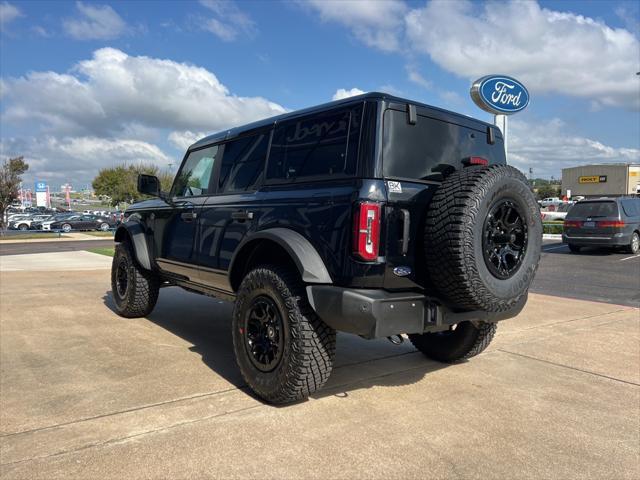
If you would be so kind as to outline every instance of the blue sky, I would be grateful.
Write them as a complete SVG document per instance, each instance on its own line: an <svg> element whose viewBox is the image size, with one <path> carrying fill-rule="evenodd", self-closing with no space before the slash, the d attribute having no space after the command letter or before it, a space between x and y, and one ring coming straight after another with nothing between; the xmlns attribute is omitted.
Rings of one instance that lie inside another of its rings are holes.
<svg viewBox="0 0 640 480"><path fill-rule="evenodd" d="M559 176L562 167L585 163L640 162L640 75L639 10L637 2L521 1L500 2L432 1L351 1L235 2L208 0L188 2L116 1L108 2L0 1L1 32L0 137L2 158L23 154L32 167L25 180L43 179L55 186L68 181L75 185L88 184L100 168L126 161L154 162L163 168L180 162L185 147L199 136L264 117L329 101L339 94L381 90L491 121L491 116L479 110L467 95L471 81L487 73L507 73L521 80L531 91L530 107L510 119L510 162L523 170L532 167L538 176Z"/></svg>

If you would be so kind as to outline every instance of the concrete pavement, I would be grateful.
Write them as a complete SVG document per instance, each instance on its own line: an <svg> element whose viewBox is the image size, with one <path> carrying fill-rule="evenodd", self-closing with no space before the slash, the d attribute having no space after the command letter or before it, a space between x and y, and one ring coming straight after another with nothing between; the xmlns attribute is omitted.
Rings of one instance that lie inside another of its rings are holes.
<svg viewBox="0 0 640 480"><path fill-rule="evenodd" d="M107 256L85 251L63 251L57 252L41 253L0 256L0 272L27 271L67 271L86 270L111 269L112 258Z"/></svg>
<svg viewBox="0 0 640 480"><path fill-rule="evenodd" d="M397 347L384 340L370 341L339 334L336 367L327 387L308 401L285 407L268 406L251 396L243 384L233 359L229 327L231 304L169 288L162 290L156 310L146 319L125 320L112 313L109 292L109 271L105 269L93 271L29 272L2 272L0 283L0 473L3 478L329 478L636 478L640 477L640 310L628 307L532 294L522 315L500 325L496 339L487 352L469 362L451 366L429 361L407 344Z"/></svg>

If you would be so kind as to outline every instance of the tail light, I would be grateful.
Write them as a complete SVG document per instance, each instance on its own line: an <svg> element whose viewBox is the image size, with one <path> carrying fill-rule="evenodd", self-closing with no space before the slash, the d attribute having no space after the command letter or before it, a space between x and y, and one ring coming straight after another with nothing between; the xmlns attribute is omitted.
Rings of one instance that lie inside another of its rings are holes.
<svg viewBox="0 0 640 480"><path fill-rule="evenodd" d="M565 228L578 228L582 227L583 222L582 221L566 220L565 219L563 226Z"/></svg>
<svg viewBox="0 0 640 480"><path fill-rule="evenodd" d="M614 221L600 221L596 222L596 227L599 228L605 228L610 227L617 228L621 228L625 227L625 222L623 221L618 220Z"/></svg>
<svg viewBox="0 0 640 480"><path fill-rule="evenodd" d="M365 261L372 261L378 258L379 247L381 212L381 204L370 202L362 202L358 204L354 217L353 250L354 255Z"/></svg>
<svg viewBox="0 0 640 480"><path fill-rule="evenodd" d="M472 156L467 158L466 157L463 161L463 162L466 166L477 165L485 166L489 165L489 161L486 159L482 157L476 156Z"/></svg>

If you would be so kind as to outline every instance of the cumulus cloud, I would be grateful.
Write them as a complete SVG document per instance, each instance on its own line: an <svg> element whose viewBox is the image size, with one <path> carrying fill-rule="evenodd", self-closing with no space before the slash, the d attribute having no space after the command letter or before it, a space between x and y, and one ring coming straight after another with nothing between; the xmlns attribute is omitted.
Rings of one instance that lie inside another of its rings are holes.
<svg viewBox="0 0 640 480"><path fill-rule="evenodd" d="M528 171L529 167L533 167L535 176L559 176L563 168L592 163L627 163L640 161L640 149L614 147L589 138L573 134L567 131L567 125L561 120L556 118L546 122L539 122L535 124L515 119L510 119L508 143L509 162L524 171Z"/></svg>
<svg viewBox="0 0 640 480"><path fill-rule="evenodd" d="M5 158L19 155L23 155L30 166L29 172L22 177L27 185L38 179L47 180L51 183L70 181L89 185L100 168L125 163L130 164L151 163L163 168L173 161L157 146L146 142L129 139L110 139L94 137L63 137L46 136L40 137L3 139L0 145L0 157Z"/></svg>
<svg viewBox="0 0 640 480"><path fill-rule="evenodd" d="M50 132L77 135L105 135L119 132L132 123L173 130L214 131L283 113L284 107L261 97L243 97L234 95L207 69L189 64L141 56L131 56L114 48L104 48L94 52L92 59L79 62L69 73L45 72L32 72L23 77L6 79L3 88L6 106L3 120L16 123L36 119Z"/></svg>
<svg viewBox="0 0 640 480"><path fill-rule="evenodd" d="M75 5L80 17L67 19L63 22L63 26L68 35L79 40L103 40L116 38L124 33L127 27L126 23L111 6L107 5L85 4L79 1Z"/></svg>
<svg viewBox="0 0 640 480"><path fill-rule="evenodd" d="M422 7L411 8L401 1L377 2L312 0L308 5L323 19L347 26L364 44L386 51L402 51L412 64L425 54L443 69L470 80L489 73L506 73L518 77L535 93L556 93L588 99L595 106L611 106L640 109L640 85L636 72L640 71L640 40L629 29L608 27L603 21L572 13L543 8L534 0L493 1L482 3L465 0L431 0ZM419 84L428 84L429 80L422 77L412 65L407 70L410 81Z"/></svg>
<svg viewBox="0 0 640 480"><path fill-rule="evenodd" d="M188 130L186 131L173 131L168 135L168 139L170 143L180 150L186 150L190 146L200 139L206 136L206 132L193 132Z"/></svg>
<svg viewBox="0 0 640 480"><path fill-rule="evenodd" d="M92 58L80 62L67 72L32 72L22 77L0 79L0 92L3 108L2 114L3 134L1 154L5 156L24 155L32 167L29 175L40 175L44 178L90 181L100 168L124 162L150 161L163 165L178 162L186 147L206 134L283 113L283 107L262 97L245 97L234 95L207 69L189 64L142 56L130 56L118 49L104 48L94 52ZM161 149L170 146L176 147L178 151L173 158Z"/></svg>
<svg viewBox="0 0 640 480"><path fill-rule="evenodd" d="M5 2L0 3L0 28L3 28L11 22L17 18L23 16L22 12L16 6L9 3L5 1Z"/></svg>
<svg viewBox="0 0 640 480"><path fill-rule="evenodd" d="M360 95L366 93L366 92L357 88L353 88L349 90L348 90L341 88L334 93L332 100L339 100L350 97Z"/></svg>
<svg viewBox="0 0 640 480"><path fill-rule="evenodd" d="M300 3L303 7L318 13L323 21L330 21L339 23L351 29L356 37L367 45L390 52L399 50L399 37L402 31L403 17L408 8L401 0L380 0L369 2L358 0L308 0Z"/></svg>
<svg viewBox="0 0 640 480"><path fill-rule="evenodd" d="M241 35L252 37L257 31L254 21L245 13L239 9L235 3L229 0L200 0L200 3L210 11L213 17L204 20L202 27L206 30L212 33L225 42L230 42L235 40Z"/></svg>

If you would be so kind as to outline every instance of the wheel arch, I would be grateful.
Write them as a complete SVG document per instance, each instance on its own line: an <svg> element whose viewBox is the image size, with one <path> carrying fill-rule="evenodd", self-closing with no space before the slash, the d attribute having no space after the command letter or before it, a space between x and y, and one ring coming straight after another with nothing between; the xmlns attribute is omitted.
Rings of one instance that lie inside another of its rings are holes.
<svg viewBox="0 0 640 480"><path fill-rule="evenodd" d="M252 266L262 263L287 263L296 268L305 283L326 284L334 283L321 257L313 245L304 237L296 231L285 228L272 228L257 232L245 239L236 251L231 261L229 271L229 281L233 291L237 291L245 274ZM263 260L268 253L268 260Z"/></svg>
<svg viewBox="0 0 640 480"><path fill-rule="evenodd" d="M114 240L116 243L129 242L133 250L136 261L146 270L152 270L148 245L143 227L137 222L127 222L122 224L117 228L114 236Z"/></svg>

